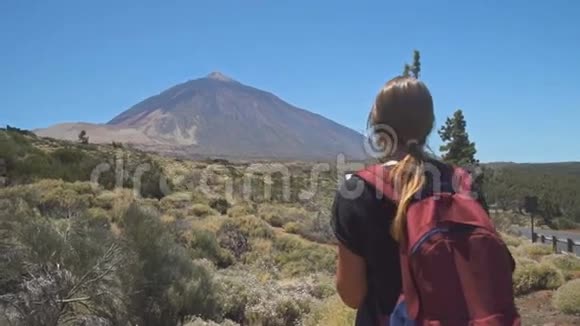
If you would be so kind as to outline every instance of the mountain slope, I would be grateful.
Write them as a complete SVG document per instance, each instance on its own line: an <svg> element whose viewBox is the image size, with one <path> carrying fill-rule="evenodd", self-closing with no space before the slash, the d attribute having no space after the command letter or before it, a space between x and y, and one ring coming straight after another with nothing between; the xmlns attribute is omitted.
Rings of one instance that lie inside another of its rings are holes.
<svg viewBox="0 0 580 326"><path fill-rule="evenodd" d="M97 142L120 141L154 147L160 150L180 151L193 154L238 157L313 159L331 158L342 152L349 158L359 159L364 157L363 144L363 135L321 116L293 106L272 94L237 82L219 73L212 73L206 77L189 81L172 87L133 106L103 125L90 125L87 133L92 140ZM66 124L35 131L40 135L70 139L76 133L75 124ZM79 130L89 127L85 123Z"/></svg>

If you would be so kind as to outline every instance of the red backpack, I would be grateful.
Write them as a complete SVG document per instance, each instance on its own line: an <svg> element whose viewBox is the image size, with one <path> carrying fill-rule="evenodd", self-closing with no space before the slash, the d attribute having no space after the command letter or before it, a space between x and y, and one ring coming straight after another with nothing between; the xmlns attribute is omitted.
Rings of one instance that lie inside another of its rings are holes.
<svg viewBox="0 0 580 326"><path fill-rule="evenodd" d="M470 195L471 187L471 177L465 170L458 168L448 168L447 176L443 175L440 188L425 192L423 196L412 201L407 209L407 238L400 243L400 251L402 282L402 295L392 314L378 321L380 325L398 326L421 325L462 326L471 325L521 325L520 317L514 302L512 279L515 263L507 247L495 229L486 211L479 202ZM376 188L379 193L396 203L397 198L389 178L389 169L381 165L373 165L355 174Z"/></svg>

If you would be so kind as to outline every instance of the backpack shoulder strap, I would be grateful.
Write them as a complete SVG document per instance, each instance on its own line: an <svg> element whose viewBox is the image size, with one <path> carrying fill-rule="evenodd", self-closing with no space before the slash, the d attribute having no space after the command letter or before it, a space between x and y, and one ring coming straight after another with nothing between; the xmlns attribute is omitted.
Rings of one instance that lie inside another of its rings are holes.
<svg viewBox="0 0 580 326"><path fill-rule="evenodd" d="M391 200L396 202L397 200L394 189L391 183L389 170L391 169L388 167L394 164L377 164L375 165L371 165L363 169L356 172L355 174L366 182L371 185L384 196Z"/></svg>

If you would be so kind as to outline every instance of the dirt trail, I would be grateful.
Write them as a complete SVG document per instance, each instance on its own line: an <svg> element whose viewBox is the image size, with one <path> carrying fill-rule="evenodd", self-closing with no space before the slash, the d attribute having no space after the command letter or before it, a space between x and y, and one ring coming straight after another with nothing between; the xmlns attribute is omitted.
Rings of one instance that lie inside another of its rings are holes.
<svg viewBox="0 0 580 326"><path fill-rule="evenodd" d="M572 316L559 313L552 305L552 301L553 291L540 291L518 298L516 301L522 317L522 325L531 326L576 326L580 325L580 316Z"/></svg>

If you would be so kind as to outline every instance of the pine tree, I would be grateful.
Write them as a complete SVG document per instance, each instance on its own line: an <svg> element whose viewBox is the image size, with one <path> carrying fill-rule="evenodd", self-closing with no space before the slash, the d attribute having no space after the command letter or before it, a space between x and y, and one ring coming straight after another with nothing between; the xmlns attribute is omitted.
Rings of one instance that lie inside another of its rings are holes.
<svg viewBox="0 0 580 326"><path fill-rule="evenodd" d="M420 71L421 71L420 54L418 50L414 50L414 54L413 63L411 71L416 79L419 79Z"/></svg>
<svg viewBox="0 0 580 326"><path fill-rule="evenodd" d="M410 72L411 68L409 64L405 64L403 74L401 74L405 77L409 77L410 76Z"/></svg>
<svg viewBox="0 0 580 326"><path fill-rule="evenodd" d="M481 203L486 210L488 210L488 206L486 201L484 192L485 170L479 163L475 156L476 152L475 143L470 141L466 128L466 122L462 110L457 110L452 117L447 118L444 126L438 131L441 138L445 144L439 147L442 153L442 157L445 162L462 167L470 173L472 178L472 191L477 192Z"/></svg>
<svg viewBox="0 0 580 326"><path fill-rule="evenodd" d="M457 110L452 117L447 118L445 124L438 132L442 140L445 144L440 147L440 149L443 154L443 159L447 162L457 165L470 165L479 163L475 158L476 151L475 144L469 140L468 134L466 130L466 122L462 110Z"/></svg>
<svg viewBox="0 0 580 326"><path fill-rule="evenodd" d="M406 64L404 66L404 70L402 74L402 76L408 77L411 76L417 79L418 79L420 74L421 68L420 57L420 53L418 50L414 50L413 60L413 64L412 65Z"/></svg>

